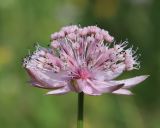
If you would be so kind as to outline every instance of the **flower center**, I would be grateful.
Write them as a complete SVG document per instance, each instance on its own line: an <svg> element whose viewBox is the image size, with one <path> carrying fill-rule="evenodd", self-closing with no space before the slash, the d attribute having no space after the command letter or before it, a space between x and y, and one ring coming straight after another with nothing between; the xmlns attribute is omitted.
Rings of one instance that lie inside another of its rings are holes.
<svg viewBox="0 0 160 128"><path fill-rule="evenodd" d="M90 73L87 69L83 68L81 68L77 70L78 78L81 79L88 79L90 77Z"/></svg>

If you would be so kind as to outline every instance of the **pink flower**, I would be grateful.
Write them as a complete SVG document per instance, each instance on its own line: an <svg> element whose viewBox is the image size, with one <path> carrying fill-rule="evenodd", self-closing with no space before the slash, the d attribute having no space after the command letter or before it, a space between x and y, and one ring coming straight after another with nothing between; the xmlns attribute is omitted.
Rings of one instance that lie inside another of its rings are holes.
<svg viewBox="0 0 160 128"><path fill-rule="evenodd" d="M82 92L89 95L100 95L103 93L111 93L118 94L131 95L132 93L128 89L140 83L146 79L149 75L138 76L129 79L121 80L115 80L115 78L122 74L124 71L128 71L139 68L139 63L137 60L137 56L135 56L135 52L132 48L126 49L127 41L119 44L112 43L114 39L108 32L95 26L91 26L82 28L75 25L71 26L64 27L58 32L52 34L51 37L52 41L51 44L51 48L43 48L38 45L35 52L30 56L24 59L23 65L27 71L31 78L31 82L33 86L50 90L47 94L62 94L67 93L71 91L79 93Z"/></svg>

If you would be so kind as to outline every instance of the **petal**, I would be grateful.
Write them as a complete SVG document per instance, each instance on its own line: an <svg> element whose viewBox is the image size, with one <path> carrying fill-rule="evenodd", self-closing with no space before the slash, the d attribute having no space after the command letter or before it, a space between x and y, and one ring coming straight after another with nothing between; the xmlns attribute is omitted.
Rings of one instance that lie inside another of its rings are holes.
<svg viewBox="0 0 160 128"><path fill-rule="evenodd" d="M70 91L69 87L66 86L64 87L50 91L45 94L49 95L55 95L68 93Z"/></svg>
<svg viewBox="0 0 160 128"><path fill-rule="evenodd" d="M51 70L47 70L49 71L44 71L42 72L51 78L58 81L67 81L71 79L71 77L69 76L67 71L61 71L57 73L55 73Z"/></svg>
<svg viewBox="0 0 160 128"><path fill-rule="evenodd" d="M90 95L101 95L101 93L97 90L88 84L86 80L80 80L82 79L78 80L77 79L77 83L78 85L80 90L84 92L85 94Z"/></svg>
<svg viewBox="0 0 160 128"><path fill-rule="evenodd" d="M93 70L93 77L97 80L101 80L99 81L103 80L101 81L106 80L106 81L114 79L123 73L123 70L120 70L115 72L108 70L110 71L99 71L95 70L94 72Z"/></svg>
<svg viewBox="0 0 160 128"><path fill-rule="evenodd" d="M130 91L126 89L118 89L118 90L111 92L114 94L127 95L132 95L134 94Z"/></svg>
<svg viewBox="0 0 160 128"><path fill-rule="evenodd" d="M109 93L119 89L123 87L124 84L117 84L112 82L112 83L101 81L103 82L99 81L93 81L95 80L92 81L88 79L87 80L87 81L90 85L91 87L98 91L100 92L98 93Z"/></svg>
<svg viewBox="0 0 160 128"><path fill-rule="evenodd" d="M31 78L31 81L35 81L31 84L33 84L37 87L46 88L44 89L49 88L57 88L61 87L66 86L67 83L61 78L62 77L58 75L53 72L49 72L38 69L30 68L31 69L27 69L27 71L29 74Z"/></svg>
<svg viewBox="0 0 160 128"><path fill-rule="evenodd" d="M105 75L105 80L111 80L116 78L122 74L125 69L125 65L123 64L119 64L116 66L118 67L113 70L115 71L110 70L104 73Z"/></svg>
<svg viewBox="0 0 160 128"><path fill-rule="evenodd" d="M93 95L98 96L96 95L101 95L101 93L92 87L88 85L86 85L85 87L84 85L83 91L84 93L89 95Z"/></svg>
<svg viewBox="0 0 160 128"><path fill-rule="evenodd" d="M123 88L127 88L125 89L130 88L142 82L150 76L148 75L141 75L143 76L139 76L128 79L116 81L114 81L120 84L122 84L123 82L124 86Z"/></svg>
<svg viewBox="0 0 160 128"><path fill-rule="evenodd" d="M101 65L108 59L109 59L109 54L107 54L104 52L105 53L101 53L98 58L97 58L95 63L94 66L95 67L97 67Z"/></svg>
<svg viewBox="0 0 160 128"><path fill-rule="evenodd" d="M44 88L44 86L41 86L38 82L31 80L26 82L30 83L32 86L40 88ZM46 89L48 89L47 87Z"/></svg>
<svg viewBox="0 0 160 128"><path fill-rule="evenodd" d="M50 53L46 53L46 57L48 58L48 62L53 64L54 65L55 65L61 68L63 64L62 60L59 58L55 56Z"/></svg>
<svg viewBox="0 0 160 128"><path fill-rule="evenodd" d="M58 86L60 87L56 87L57 85L56 86L57 82L56 84L54 82L54 86L45 85L41 83L36 82L36 81L31 80L27 82L33 85L32 86L45 89L57 89L63 87L61 83L61 85Z"/></svg>

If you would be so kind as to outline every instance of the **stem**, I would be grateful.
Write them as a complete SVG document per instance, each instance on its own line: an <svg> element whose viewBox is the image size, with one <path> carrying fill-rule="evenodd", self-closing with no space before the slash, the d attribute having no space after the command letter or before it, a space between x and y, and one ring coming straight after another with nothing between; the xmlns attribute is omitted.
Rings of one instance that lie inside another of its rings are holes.
<svg viewBox="0 0 160 128"><path fill-rule="evenodd" d="M82 92L80 93L78 93L78 109L77 122L77 128L83 128L83 113L84 99L84 93Z"/></svg>

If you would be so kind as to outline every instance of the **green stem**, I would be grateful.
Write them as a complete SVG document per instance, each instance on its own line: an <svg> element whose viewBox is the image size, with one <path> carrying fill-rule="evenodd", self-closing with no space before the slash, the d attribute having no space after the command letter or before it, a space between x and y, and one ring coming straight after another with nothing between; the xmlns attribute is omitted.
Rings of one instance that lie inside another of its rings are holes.
<svg viewBox="0 0 160 128"><path fill-rule="evenodd" d="M83 128L83 113L84 99L84 93L82 92L80 93L78 93L78 109L77 122L77 128Z"/></svg>

